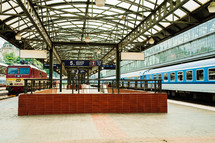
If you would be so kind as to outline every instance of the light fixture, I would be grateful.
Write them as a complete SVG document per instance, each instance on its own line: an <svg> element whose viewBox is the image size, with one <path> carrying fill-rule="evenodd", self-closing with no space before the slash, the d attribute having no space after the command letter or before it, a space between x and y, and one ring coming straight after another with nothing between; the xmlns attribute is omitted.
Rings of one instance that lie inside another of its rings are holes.
<svg viewBox="0 0 215 143"><path fill-rule="evenodd" d="M208 9L209 13L214 13L215 11L215 2L211 2L209 6L208 5Z"/></svg>
<svg viewBox="0 0 215 143"><path fill-rule="evenodd" d="M98 49L97 54L100 54L102 52L99 50Z"/></svg>
<svg viewBox="0 0 215 143"><path fill-rule="evenodd" d="M122 16L122 20L126 20L126 17L124 16Z"/></svg>
<svg viewBox="0 0 215 143"><path fill-rule="evenodd" d="M101 7L103 7L105 4L105 0L95 0L96 6Z"/></svg>
<svg viewBox="0 0 215 143"><path fill-rule="evenodd" d="M85 38L85 42L88 42L86 43L90 42L90 37L88 36L86 37Z"/></svg>
<svg viewBox="0 0 215 143"><path fill-rule="evenodd" d="M21 38L22 38L20 34L18 33L15 37L16 40L21 40Z"/></svg>
<svg viewBox="0 0 215 143"><path fill-rule="evenodd" d="M148 42L150 43L148 44L154 44L154 42L155 42L153 38L151 37Z"/></svg>

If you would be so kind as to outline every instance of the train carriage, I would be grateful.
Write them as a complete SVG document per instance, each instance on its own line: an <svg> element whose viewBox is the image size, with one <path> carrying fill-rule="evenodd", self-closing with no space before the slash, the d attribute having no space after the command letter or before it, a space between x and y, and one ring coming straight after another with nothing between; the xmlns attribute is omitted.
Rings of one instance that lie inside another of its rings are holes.
<svg viewBox="0 0 215 143"><path fill-rule="evenodd" d="M47 75L45 71L41 70L34 66L30 65L14 65L12 66L8 66L6 70L6 89L8 90L8 94L10 95L13 94L17 95L21 92L23 92L24 88L24 79L47 79Z"/></svg>

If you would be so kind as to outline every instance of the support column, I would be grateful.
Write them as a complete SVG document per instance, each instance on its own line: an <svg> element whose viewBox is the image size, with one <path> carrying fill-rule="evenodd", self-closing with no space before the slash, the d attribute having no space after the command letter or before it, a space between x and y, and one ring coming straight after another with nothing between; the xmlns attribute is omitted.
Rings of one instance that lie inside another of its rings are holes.
<svg viewBox="0 0 215 143"><path fill-rule="evenodd" d="M50 88L52 88L53 74L53 49L52 47L49 51L49 78L50 84Z"/></svg>
<svg viewBox="0 0 215 143"><path fill-rule="evenodd" d="M101 68L102 67L98 66L98 92L100 92L100 74Z"/></svg>
<svg viewBox="0 0 215 143"><path fill-rule="evenodd" d="M67 70L67 88L70 88L71 82L71 71L69 67Z"/></svg>
<svg viewBox="0 0 215 143"><path fill-rule="evenodd" d="M87 70L87 84L89 84L89 67Z"/></svg>
<svg viewBox="0 0 215 143"><path fill-rule="evenodd" d="M118 90L118 94L119 92L120 78L120 53L118 45L116 48L116 87Z"/></svg>
<svg viewBox="0 0 215 143"><path fill-rule="evenodd" d="M60 92L62 92L62 62L60 65Z"/></svg>

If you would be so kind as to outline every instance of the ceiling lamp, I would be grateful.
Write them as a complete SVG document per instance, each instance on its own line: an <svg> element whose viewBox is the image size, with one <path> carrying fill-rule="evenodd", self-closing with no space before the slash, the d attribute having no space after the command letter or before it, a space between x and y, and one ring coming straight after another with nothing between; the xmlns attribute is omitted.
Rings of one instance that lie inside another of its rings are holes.
<svg viewBox="0 0 215 143"><path fill-rule="evenodd" d="M85 38L85 42L88 42L86 43L90 42L90 37L88 36L86 37Z"/></svg>
<svg viewBox="0 0 215 143"><path fill-rule="evenodd" d="M154 44L154 42L155 42L153 38L151 37L148 42L150 43L148 44Z"/></svg>
<svg viewBox="0 0 215 143"><path fill-rule="evenodd" d="M21 38L22 38L20 34L18 33L15 37L16 40L21 40Z"/></svg>
<svg viewBox="0 0 215 143"><path fill-rule="evenodd" d="M95 0L96 6L101 7L103 7L105 4L105 0Z"/></svg>
<svg viewBox="0 0 215 143"><path fill-rule="evenodd" d="M209 13L214 13L215 11L215 2L211 2L209 6L208 5L208 9Z"/></svg>
<svg viewBox="0 0 215 143"><path fill-rule="evenodd" d="M126 17L124 16L122 16L122 20L126 20Z"/></svg>
<svg viewBox="0 0 215 143"><path fill-rule="evenodd" d="M100 54L102 52L99 50L98 49L97 54Z"/></svg>

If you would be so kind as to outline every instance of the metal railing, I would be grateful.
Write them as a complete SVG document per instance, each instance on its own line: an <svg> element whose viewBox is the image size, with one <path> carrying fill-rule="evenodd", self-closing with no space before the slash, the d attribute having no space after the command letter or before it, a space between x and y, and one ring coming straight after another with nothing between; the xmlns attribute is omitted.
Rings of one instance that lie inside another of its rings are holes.
<svg viewBox="0 0 215 143"><path fill-rule="evenodd" d="M133 80L128 79L124 80L119 80L119 87L118 89L116 84L117 84L116 80L108 80L104 79L100 80L96 79L83 80L79 79L74 79L70 81L67 80L69 79L62 79L62 86L60 86L60 79L55 79L51 81L48 79L25 79L25 84L24 91L25 93L29 92L33 92L37 90L55 88L59 89L61 93L63 89L71 90L71 93L75 94L75 92L79 94L81 90L87 90L85 89L92 90L96 90L100 93L107 93L105 92L112 93L116 93L116 92L120 93L120 89L131 89L144 91L148 91L161 92L162 88L162 80Z"/></svg>

